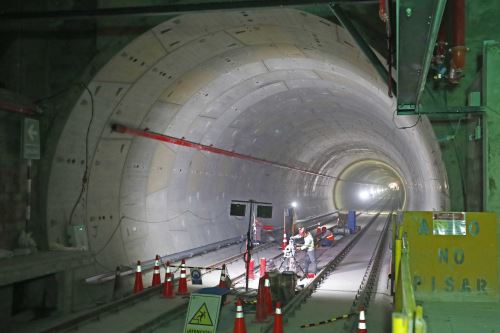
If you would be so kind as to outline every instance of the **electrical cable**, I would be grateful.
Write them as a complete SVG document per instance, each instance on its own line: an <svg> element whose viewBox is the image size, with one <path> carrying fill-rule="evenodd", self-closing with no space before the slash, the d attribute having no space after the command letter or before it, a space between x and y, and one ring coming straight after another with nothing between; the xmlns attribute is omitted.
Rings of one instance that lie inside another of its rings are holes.
<svg viewBox="0 0 500 333"><path fill-rule="evenodd" d="M91 105L91 116L87 128L85 142L85 167L82 179L80 192L74 205L70 213L68 224L72 226L72 221L76 208L80 202L85 192L87 186L88 166L88 153L89 137L90 129L92 125L94 117L95 110L94 109L94 98L92 93L88 87L81 82L81 87L83 87L88 93L90 97Z"/></svg>
<svg viewBox="0 0 500 333"><path fill-rule="evenodd" d="M39 99L34 100L35 105L36 104L38 104L41 102L55 98L65 93L69 90L73 88L75 86L79 86L82 84L80 83L71 83L66 87L48 96L37 98Z"/></svg>
<svg viewBox="0 0 500 333"><path fill-rule="evenodd" d="M416 121L413 125L407 126L401 126L397 125L395 121L395 117L397 110L396 108L393 113L392 120L397 129L403 130L410 129L418 125L419 122L421 122L422 117L420 113L418 113L418 117Z"/></svg>

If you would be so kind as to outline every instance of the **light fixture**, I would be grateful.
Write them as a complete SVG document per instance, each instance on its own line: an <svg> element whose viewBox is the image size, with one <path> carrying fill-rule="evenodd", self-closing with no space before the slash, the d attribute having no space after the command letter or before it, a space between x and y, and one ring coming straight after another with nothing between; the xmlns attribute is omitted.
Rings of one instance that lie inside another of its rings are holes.
<svg viewBox="0 0 500 333"><path fill-rule="evenodd" d="M291 203L291 207L296 208L298 205L296 201L294 201Z"/></svg>

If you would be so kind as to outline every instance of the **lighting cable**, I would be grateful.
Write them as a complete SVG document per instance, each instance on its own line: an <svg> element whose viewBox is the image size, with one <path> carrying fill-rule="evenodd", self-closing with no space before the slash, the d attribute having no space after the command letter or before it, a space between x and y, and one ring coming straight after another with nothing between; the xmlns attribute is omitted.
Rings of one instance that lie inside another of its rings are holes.
<svg viewBox="0 0 500 333"><path fill-rule="evenodd" d="M86 84L81 83L80 86L86 90L89 95L91 103L91 116L87 128L85 140L85 167L81 183L81 188L79 194L75 203L72 208L69 218L68 224L72 226L72 221L76 208L82 199L87 187L88 175L89 170L88 165L88 156L89 136L90 130L93 122L95 110L94 103L94 98L92 93Z"/></svg>

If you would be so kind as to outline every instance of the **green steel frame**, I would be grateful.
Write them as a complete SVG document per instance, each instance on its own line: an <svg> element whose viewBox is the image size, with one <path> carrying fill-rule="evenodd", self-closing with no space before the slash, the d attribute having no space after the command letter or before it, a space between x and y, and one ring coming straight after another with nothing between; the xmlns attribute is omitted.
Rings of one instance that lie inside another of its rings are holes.
<svg viewBox="0 0 500 333"><path fill-rule="evenodd" d="M397 108L398 114L414 114L419 113L419 102L425 86L428 73L439 28L447 0L396 0L397 49L397 63L398 87Z"/></svg>
<svg viewBox="0 0 500 333"><path fill-rule="evenodd" d="M332 11L344 28L348 31L355 42L372 64L384 82L388 82L389 75L386 66L383 65L380 60L364 38L356 28L344 11L338 4L333 3L329 5L329 6ZM392 85L394 91L396 88L395 81Z"/></svg>

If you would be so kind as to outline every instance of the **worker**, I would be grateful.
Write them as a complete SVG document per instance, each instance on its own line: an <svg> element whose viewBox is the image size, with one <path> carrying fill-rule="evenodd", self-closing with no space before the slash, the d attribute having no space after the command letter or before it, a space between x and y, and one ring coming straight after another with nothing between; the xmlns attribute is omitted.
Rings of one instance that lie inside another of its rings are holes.
<svg viewBox="0 0 500 333"><path fill-rule="evenodd" d="M299 234L291 237L295 239L300 238L304 238L304 244L301 246L297 246L297 250L306 251L304 262L304 269L305 277L310 278L314 278L316 271L316 266L315 249L313 235L303 227L299 228Z"/></svg>
<svg viewBox="0 0 500 333"><path fill-rule="evenodd" d="M326 226L324 226L323 225L321 234L320 245L323 247L328 247L333 245L334 237L334 236L331 230L326 228Z"/></svg>

